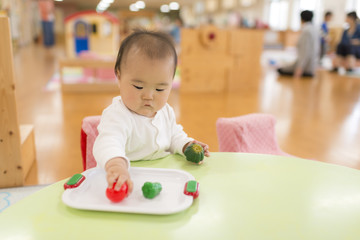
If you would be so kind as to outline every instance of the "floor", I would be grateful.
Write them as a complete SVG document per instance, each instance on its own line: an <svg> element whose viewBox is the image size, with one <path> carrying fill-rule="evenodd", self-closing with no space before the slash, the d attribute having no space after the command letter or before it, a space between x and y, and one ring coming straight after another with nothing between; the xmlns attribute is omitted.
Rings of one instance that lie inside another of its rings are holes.
<svg viewBox="0 0 360 240"><path fill-rule="evenodd" d="M265 63L263 69L263 76L258 86L247 88L235 94L183 94L174 89L168 102L174 107L178 120L189 135L201 141L208 143L211 151L218 151L215 123L218 117L231 117L255 112L272 113L277 119L276 132L279 144L285 152L301 157L345 166L360 169L360 78L343 76L319 70L316 79L303 79L296 81L290 78L279 77L273 68ZM35 125L35 136L37 156L37 162L32 168L26 180L26 185L43 184L49 184L68 177L82 171L82 163L80 151L80 137L81 121L85 116L94 115L100 115L103 109L110 104L112 99L116 94L93 93L89 94L63 94L59 91L45 91L44 87L58 69L58 59L64 57L64 50L60 47L48 49L38 45L31 45L17 50L14 57L15 67L17 103L19 120L21 124L29 123Z"/></svg>

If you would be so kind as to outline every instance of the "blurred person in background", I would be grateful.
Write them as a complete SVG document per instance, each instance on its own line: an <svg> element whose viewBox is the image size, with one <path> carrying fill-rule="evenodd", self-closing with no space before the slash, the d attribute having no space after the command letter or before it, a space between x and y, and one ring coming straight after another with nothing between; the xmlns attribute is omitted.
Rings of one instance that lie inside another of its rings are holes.
<svg viewBox="0 0 360 240"><path fill-rule="evenodd" d="M338 72L339 67L345 68L347 72L352 72L354 67L356 63L356 59L360 59L360 26L358 23L358 19L357 15L355 11L346 14L346 21L349 26L343 33L340 42L337 46L336 52L336 56L333 62L333 67L332 72Z"/></svg>
<svg viewBox="0 0 360 240"><path fill-rule="evenodd" d="M297 45L297 57L296 61L292 65L277 69L280 75L294 76L294 78L305 77L314 77L317 66L319 54L319 44L320 46L319 38L318 29L316 29L312 23L313 15L312 11L305 10L301 12L300 16L301 18L301 24L302 24L300 36Z"/></svg>
<svg viewBox="0 0 360 240"><path fill-rule="evenodd" d="M327 11L324 16L324 20L321 26L321 41L320 56L320 60L325 56L328 50L329 41L330 41L328 24L331 20L333 16L333 15L331 11Z"/></svg>

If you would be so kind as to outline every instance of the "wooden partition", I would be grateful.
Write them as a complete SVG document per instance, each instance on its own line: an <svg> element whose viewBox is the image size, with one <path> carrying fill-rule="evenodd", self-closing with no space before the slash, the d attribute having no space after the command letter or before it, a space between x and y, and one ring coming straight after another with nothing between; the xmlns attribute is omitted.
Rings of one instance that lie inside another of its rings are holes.
<svg viewBox="0 0 360 240"><path fill-rule="evenodd" d="M12 47L9 20L7 17L0 17L0 92L0 108L1 112L0 117L0 187L7 187L20 186L24 184L24 180L31 166L35 160L35 147L33 126L29 125L19 126L18 121L15 94L15 90Z"/></svg>
<svg viewBox="0 0 360 240"><path fill-rule="evenodd" d="M182 29L181 52L180 64L181 68L181 85L180 90L183 92L228 92L235 91L257 85L261 74L260 59L263 48L264 36L263 30L241 29L237 29L225 30L216 28L215 26L210 25L197 29Z"/></svg>

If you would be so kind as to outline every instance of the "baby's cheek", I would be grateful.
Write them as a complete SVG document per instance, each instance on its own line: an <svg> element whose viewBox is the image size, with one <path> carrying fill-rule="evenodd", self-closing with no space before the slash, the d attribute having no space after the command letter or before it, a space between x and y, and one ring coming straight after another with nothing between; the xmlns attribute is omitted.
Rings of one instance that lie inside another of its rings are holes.
<svg viewBox="0 0 360 240"><path fill-rule="evenodd" d="M159 101L158 99L159 105L161 105L162 108L166 103L168 99L169 95L170 94L164 94L166 93L162 94L163 95L159 96Z"/></svg>
<svg viewBox="0 0 360 240"><path fill-rule="evenodd" d="M127 107L134 111L136 110L138 106L137 106L139 101L138 98L139 98L138 93L137 93L130 88L131 89L127 89L127 91L122 94L123 101L126 103Z"/></svg>

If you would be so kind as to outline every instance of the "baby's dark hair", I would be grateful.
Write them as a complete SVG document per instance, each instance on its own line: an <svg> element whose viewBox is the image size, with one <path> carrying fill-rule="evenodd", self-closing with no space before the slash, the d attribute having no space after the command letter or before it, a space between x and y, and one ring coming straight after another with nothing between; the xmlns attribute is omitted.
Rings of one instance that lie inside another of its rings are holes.
<svg viewBox="0 0 360 240"><path fill-rule="evenodd" d="M168 34L161 32L153 31L149 31L141 29L137 29L125 39L124 39L120 47L114 69L117 76L121 73L121 66L126 60L127 55L132 48L135 47L139 48L141 52L147 56L152 59L161 59L168 56L173 56L174 62L174 76L177 65L177 55L172 38Z"/></svg>

